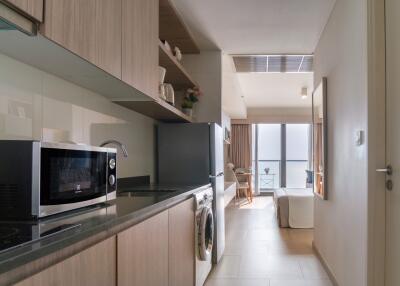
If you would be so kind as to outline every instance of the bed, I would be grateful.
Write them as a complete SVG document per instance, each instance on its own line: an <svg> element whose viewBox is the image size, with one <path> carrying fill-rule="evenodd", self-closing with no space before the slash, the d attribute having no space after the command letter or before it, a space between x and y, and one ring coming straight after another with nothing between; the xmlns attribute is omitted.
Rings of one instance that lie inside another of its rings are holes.
<svg viewBox="0 0 400 286"><path fill-rule="evenodd" d="M274 191L274 201L278 222L280 227L285 228L313 228L313 224L314 194L312 188L304 188L294 189L284 188L282 189L278 189Z"/></svg>

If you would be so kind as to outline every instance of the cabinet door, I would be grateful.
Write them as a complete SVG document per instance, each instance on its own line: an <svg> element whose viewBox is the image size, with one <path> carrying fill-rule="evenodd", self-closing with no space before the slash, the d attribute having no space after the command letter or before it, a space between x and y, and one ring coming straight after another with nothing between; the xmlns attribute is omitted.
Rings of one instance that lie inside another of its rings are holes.
<svg viewBox="0 0 400 286"><path fill-rule="evenodd" d="M194 200L190 199L174 207L169 210L169 285L180 286L189 286L195 284L195 229L194 206Z"/></svg>
<svg viewBox="0 0 400 286"><path fill-rule="evenodd" d="M118 78L121 78L121 46L122 42L121 17L121 0L46 0L45 15L45 21L40 30L43 35Z"/></svg>
<svg viewBox="0 0 400 286"><path fill-rule="evenodd" d="M158 93L158 20L159 16L158 9L158 0L122 0L122 80L138 89L149 96L156 97Z"/></svg>
<svg viewBox="0 0 400 286"><path fill-rule="evenodd" d="M41 22L43 21L43 0L7 0L5 1L10 3L14 6L33 18L38 21Z"/></svg>
<svg viewBox="0 0 400 286"><path fill-rule="evenodd" d="M146 285L147 286L168 286L168 210L157 215L118 234L117 239L117 264L118 286Z"/></svg>
<svg viewBox="0 0 400 286"><path fill-rule="evenodd" d="M122 6L121 0L97 0L96 7L96 57L95 64L104 70L118 78L121 79L121 63L122 53L121 49L122 41L122 32L121 27L122 23L121 19L122 9L121 4Z"/></svg>
<svg viewBox="0 0 400 286"><path fill-rule="evenodd" d="M41 28L41 32L48 38L94 64L96 57L95 55L96 51L95 47L96 23L95 19L96 15L96 0L46 0L45 11L45 22Z"/></svg>
<svg viewBox="0 0 400 286"><path fill-rule="evenodd" d="M103 286L111 286L116 285L116 237L114 236L87 249L39 273L14 285L19 286L40 286L47 285L68 286L72 285L77 286L86 286L90 285Z"/></svg>

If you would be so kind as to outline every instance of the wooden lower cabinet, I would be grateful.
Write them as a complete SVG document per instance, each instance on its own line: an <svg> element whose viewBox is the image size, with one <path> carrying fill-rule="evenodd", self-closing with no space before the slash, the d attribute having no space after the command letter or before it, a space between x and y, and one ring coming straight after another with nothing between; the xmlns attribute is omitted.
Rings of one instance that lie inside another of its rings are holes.
<svg viewBox="0 0 400 286"><path fill-rule="evenodd" d="M136 225L122 232L117 235L117 264L118 286L168 286L168 210L167 210Z"/></svg>
<svg viewBox="0 0 400 286"><path fill-rule="evenodd" d="M195 232L194 205L194 199L190 199L169 209L169 286L193 286L195 283L195 246L194 248Z"/></svg>
<svg viewBox="0 0 400 286"><path fill-rule="evenodd" d="M194 242L195 238L194 199L189 199L140 223L129 228L108 239L97 244L35 275L16 284L18 286L93 286L195 286L195 251Z"/></svg>
<svg viewBox="0 0 400 286"><path fill-rule="evenodd" d="M25 280L16 284L16 286L41 286L45 285L50 286L88 286L92 285L101 286L112 286L116 285L116 237L114 236L91 247L55 265Z"/></svg>
<svg viewBox="0 0 400 286"><path fill-rule="evenodd" d="M118 286L134 286L138 285L155 286L193 286L195 283L195 261L194 232L195 228L194 211L194 203L193 199L189 199L133 227L118 234Z"/></svg>

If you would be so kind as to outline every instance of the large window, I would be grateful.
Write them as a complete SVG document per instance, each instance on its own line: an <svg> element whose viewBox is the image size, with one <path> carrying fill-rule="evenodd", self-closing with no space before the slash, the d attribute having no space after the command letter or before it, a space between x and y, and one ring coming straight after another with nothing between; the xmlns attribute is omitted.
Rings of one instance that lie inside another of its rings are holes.
<svg viewBox="0 0 400 286"><path fill-rule="evenodd" d="M284 187L291 188L306 188L307 171L309 168L311 149L310 151L311 142L310 129L310 124L257 124L253 126L253 169L255 174L254 179L255 187L262 192Z"/></svg>
<svg viewBox="0 0 400 286"><path fill-rule="evenodd" d="M258 165L259 181L258 179L260 189L272 189L279 188L280 184L281 160L281 124L259 124L257 130L258 128Z"/></svg>
<svg viewBox="0 0 400 286"><path fill-rule="evenodd" d="M286 127L286 188L306 188L306 182L307 174L306 172L309 168L309 156L310 150L309 150L311 142L310 141L310 124L287 124Z"/></svg>

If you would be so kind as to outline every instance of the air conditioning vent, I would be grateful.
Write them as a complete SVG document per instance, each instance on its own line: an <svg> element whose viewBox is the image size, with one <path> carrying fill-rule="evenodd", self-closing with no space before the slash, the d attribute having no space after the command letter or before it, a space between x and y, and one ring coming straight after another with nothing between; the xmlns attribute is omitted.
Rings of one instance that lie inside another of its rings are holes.
<svg viewBox="0 0 400 286"><path fill-rule="evenodd" d="M233 58L237 73L257 72L269 73L296 73L313 72L313 55L238 55L233 57Z"/></svg>

